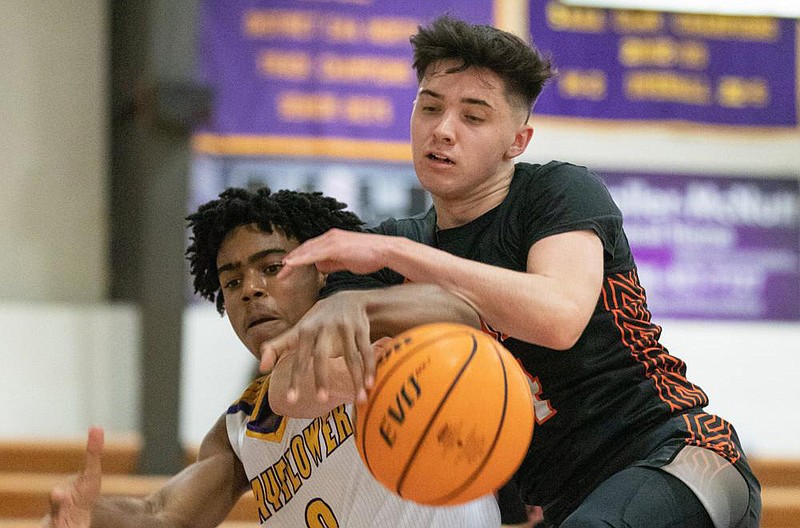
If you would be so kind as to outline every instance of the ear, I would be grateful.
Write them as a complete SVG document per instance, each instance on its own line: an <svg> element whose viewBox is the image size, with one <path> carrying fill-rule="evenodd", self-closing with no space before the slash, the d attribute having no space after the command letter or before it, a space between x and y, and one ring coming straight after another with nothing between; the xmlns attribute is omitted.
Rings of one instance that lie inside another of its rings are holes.
<svg viewBox="0 0 800 528"><path fill-rule="evenodd" d="M528 124L522 124L515 134L514 140L505 153L505 158L510 159L515 158L525 151L533 136L533 127Z"/></svg>
<svg viewBox="0 0 800 528"><path fill-rule="evenodd" d="M326 282L327 276L328 274L323 273L318 271L317 274L317 279L318 291L322 289Z"/></svg>

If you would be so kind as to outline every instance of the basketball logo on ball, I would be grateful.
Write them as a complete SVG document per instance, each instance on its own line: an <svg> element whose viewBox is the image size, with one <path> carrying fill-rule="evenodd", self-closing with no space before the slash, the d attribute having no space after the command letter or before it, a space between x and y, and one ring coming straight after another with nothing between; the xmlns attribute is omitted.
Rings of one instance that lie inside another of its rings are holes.
<svg viewBox="0 0 800 528"><path fill-rule="evenodd" d="M375 478L394 493L408 500L427 505L450 505L463 503L493 492L509 480L525 456L533 433L533 404L527 377L511 354L499 343L479 330L461 324L435 323L413 328L399 335L389 343L389 351L378 361L375 383L367 401L356 406L356 443L361 459Z"/></svg>

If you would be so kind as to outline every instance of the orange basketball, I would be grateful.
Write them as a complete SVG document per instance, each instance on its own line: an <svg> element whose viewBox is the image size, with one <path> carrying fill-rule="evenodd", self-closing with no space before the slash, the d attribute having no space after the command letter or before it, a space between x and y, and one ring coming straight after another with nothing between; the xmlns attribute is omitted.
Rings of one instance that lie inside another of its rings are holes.
<svg viewBox="0 0 800 528"><path fill-rule="evenodd" d="M358 451L365 465L376 479L400 497L426 505L452 505L466 502L495 491L510 479L526 454L533 432L533 404L528 379L511 354L499 343L483 332L461 324L437 323L419 326L402 333L390 342L390 350L378 361L375 383L367 402L356 406L356 441Z"/></svg>

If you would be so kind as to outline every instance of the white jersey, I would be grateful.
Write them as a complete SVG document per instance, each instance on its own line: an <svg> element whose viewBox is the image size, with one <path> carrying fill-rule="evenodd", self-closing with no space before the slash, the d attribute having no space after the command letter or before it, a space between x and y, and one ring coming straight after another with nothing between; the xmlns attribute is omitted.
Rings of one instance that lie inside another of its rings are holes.
<svg viewBox="0 0 800 528"><path fill-rule="evenodd" d="M261 527L358 528L372 527L423 528L483 528L500 526L500 513L494 496L489 495L463 505L443 507L427 507L404 500L390 492L373 478L360 460L353 438L352 405L342 405L322 417L311 419L286 418L272 413L267 400L268 375L253 382L238 401L227 412L226 421L228 436L233 449L243 465L255 496Z"/></svg>

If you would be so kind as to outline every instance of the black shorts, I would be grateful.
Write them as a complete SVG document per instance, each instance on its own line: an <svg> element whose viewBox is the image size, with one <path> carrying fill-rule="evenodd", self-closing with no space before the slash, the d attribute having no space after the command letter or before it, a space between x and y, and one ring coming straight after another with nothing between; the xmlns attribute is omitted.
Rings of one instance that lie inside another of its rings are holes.
<svg viewBox="0 0 800 528"><path fill-rule="evenodd" d="M560 500L556 508L545 507L546 526L576 527L581 526L618 526L651 528L660 526L758 528L761 512L760 485L748 463L735 430L731 427L731 439L740 455L732 464L711 449L695 446L686 440L685 416L705 415L700 410L672 417L642 436L635 446L630 446L633 452L646 452L645 456L629 462L616 472L601 479L587 492L573 496L570 501ZM593 519L599 524L587 523Z"/></svg>
<svg viewBox="0 0 800 528"><path fill-rule="evenodd" d="M616 527L637 528L714 528L714 524L704 506L690 489L679 479L659 469L639 466L633 466L617 473L598 486L564 522L558 525L562 528Z"/></svg>

